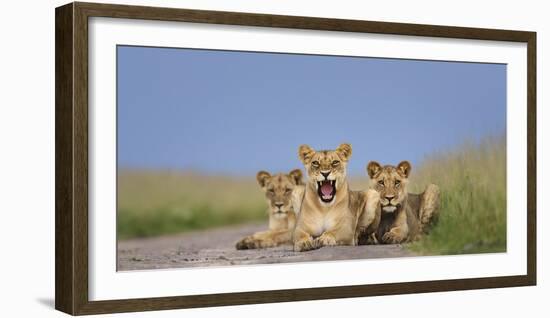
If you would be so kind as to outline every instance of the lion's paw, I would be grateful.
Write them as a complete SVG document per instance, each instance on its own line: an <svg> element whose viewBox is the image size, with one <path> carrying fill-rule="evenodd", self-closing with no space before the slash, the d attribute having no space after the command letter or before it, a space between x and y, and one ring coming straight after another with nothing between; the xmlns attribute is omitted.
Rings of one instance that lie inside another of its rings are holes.
<svg viewBox="0 0 550 318"><path fill-rule="evenodd" d="M261 242L251 237L245 237L236 243L236 249L238 250L253 249L260 248Z"/></svg>
<svg viewBox="0 0 550 318"><path fill-rule="evenodd" d="M396 244L400 243L404 240L403 237L402 237L394 232L390 231L386 233L385 233L382 238L382 241L387 244Z"/></svg>
<svg viewBox="0 0 550 318"><path fill-rule="evenodd" d="M294 247L294 251L299 252L301 252L313 250L318 248L318 247L315 241L310 238L306 239L305 239L295 242Z"/></svg>
<svg viewBox="0 0 550 318"><path fill-rule="evenodd" d="M316 243L319 247L326 246L333 246L337 245L336 239L335 239L333 235L324 233L324 234L315 239Z"/></svg>

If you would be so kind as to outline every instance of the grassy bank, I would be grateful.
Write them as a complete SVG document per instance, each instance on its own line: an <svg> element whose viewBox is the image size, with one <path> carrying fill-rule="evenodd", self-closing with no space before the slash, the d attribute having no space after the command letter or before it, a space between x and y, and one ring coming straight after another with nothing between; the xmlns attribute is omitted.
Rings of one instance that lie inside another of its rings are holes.
<svg viewBox="0 0 550 318"><path fill-rule="evenodd" d="M440 186L441 192L441 211L439 220L428 236L410 245L411 250L424 254L456 254L494 252L506 252L506 146L504 138L489 138L478 144L466 144L455 150L446 153L436 154L426 160L418 167L413 167L411 182L411 192L421 192L428 183L434 183Z"/></svg>
<svg viewBox="0 0 550 318"><path fill-rule="evenodd" d="M119 239L154 236L240 223L266 219L266 205L259 187L254 178L242 178L219 176L207 176L184 172L156 171L143 171L121 170L118 177L118 198L117 231Z"/></svg>

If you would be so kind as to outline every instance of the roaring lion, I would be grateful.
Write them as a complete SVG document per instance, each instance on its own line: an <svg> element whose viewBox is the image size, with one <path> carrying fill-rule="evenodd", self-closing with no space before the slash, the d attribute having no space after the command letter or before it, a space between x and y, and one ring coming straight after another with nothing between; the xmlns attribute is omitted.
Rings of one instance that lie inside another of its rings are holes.
<svg viewBox="0 0 550 318"><path fill-rule="evenodd" d="M379 208L378 194L375 190L359 191L350 191L346 177L346 167L352 152L352 147L348 144L342 144L335 150L316 151L307 145L299 146L299 157L306 169L308 177L302 198L298 200L299 213L293 238L295 251L305 251L319 248L324 246L345 245L356 245L359 237L363 236L367 237L373 233L377 227L380 215Z"/></svg>
<svg viewBox="0 0 550 318"><path fill-rule="evenodd" d="M407 161L402 161L396 166L389 165L381 166L378 162L372 161L367 166L367 172L371 179L371 188L376 190L380 194L381 216L381 220L375 235L378 242L389 244L401 243L414 241L427 231L437 218L439 212L440 196L439 188L434 184L428 185L423 193L419 194L414 194L408 193L407 187L411 170L411 164Z"/></svg>
<svg viewBox="0 0 550 318"><path fill-rule="evenodd" d="M296 169L287 174L281 173L272 175L264 170L257 173L257 180L262 190L264 191L266 200L269 206L269 229L266 231L259 232L241 239L236 245L236 249L250 249L274 247L279 245L292 243L292 233L294 229L296 221L296 214L293 205L293 194L301 192L303 187L302 174L301 170Z"/></svg>

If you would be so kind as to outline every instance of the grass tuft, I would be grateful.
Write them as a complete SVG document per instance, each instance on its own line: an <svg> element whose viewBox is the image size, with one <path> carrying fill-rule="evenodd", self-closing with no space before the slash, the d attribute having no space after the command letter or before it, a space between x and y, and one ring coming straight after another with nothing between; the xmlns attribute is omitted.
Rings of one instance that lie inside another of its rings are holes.
<svg viewBox="0 0 550 318"><path fill-rule="evenodd" d="M411 178L411 192L421 192L428 183L435 183L441 188L441 203L439 220L428 235L409 246L411 250L424 254L457 254L495 252L506 252L506 146L505 137L500 138L489 138L478 144L467 143L455 150L445 153L436 154L426 159L423 164L413 171Z"/></svg>

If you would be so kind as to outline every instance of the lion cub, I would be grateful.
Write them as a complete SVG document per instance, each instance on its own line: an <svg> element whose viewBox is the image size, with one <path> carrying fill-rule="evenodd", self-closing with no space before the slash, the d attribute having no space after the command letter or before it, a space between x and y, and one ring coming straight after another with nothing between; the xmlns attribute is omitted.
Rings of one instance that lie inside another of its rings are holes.
<svg viewBox="0 0 550 318"><path fill-rule="evenodd" d="M413 241L419 238L421 234L426 233L430 226L437 217L439 212L440 192L438 186L432 184L428 185L423 193L419 194L410 194L407 190L408 180L411 170L411 164L407 161L403 161L396 166L387 165L383 166L372 160L367 166L367 172L371 179L371 188L375 189L380 194L381 218L379 226L376 232L376 239L380 242L388 244L400 243Z"/></svg>
<svg viewBox="0 0 550 318"><path fill-rule="evenodd" d="M269 230L255 233L240 240L236 245L236 249L250 249L274 247L279 245L292 243L292 233L294 229L296 221L296 216L293 206L293 193L298 192L303 188L302 173L300 169L296 169L287 174L280 173L273 175L265 171L261 171L257 173L257 180L265 195L269 208Z"/></svg>
<svg viewBox="0 0 550 318"><path fill-rule="evenodd" d="M319 248L323 246L346 245L356 245L358 235L368 235L376 229L377 225L375 224L379 194L375 191L351 191L346 180L346 166L352 152L351 144L342 144L335 150L316 151L307 145L299 146L299 157L306 169L308 177L300 207L299 214L293 239L295 251L305 251Z"/></svg>

